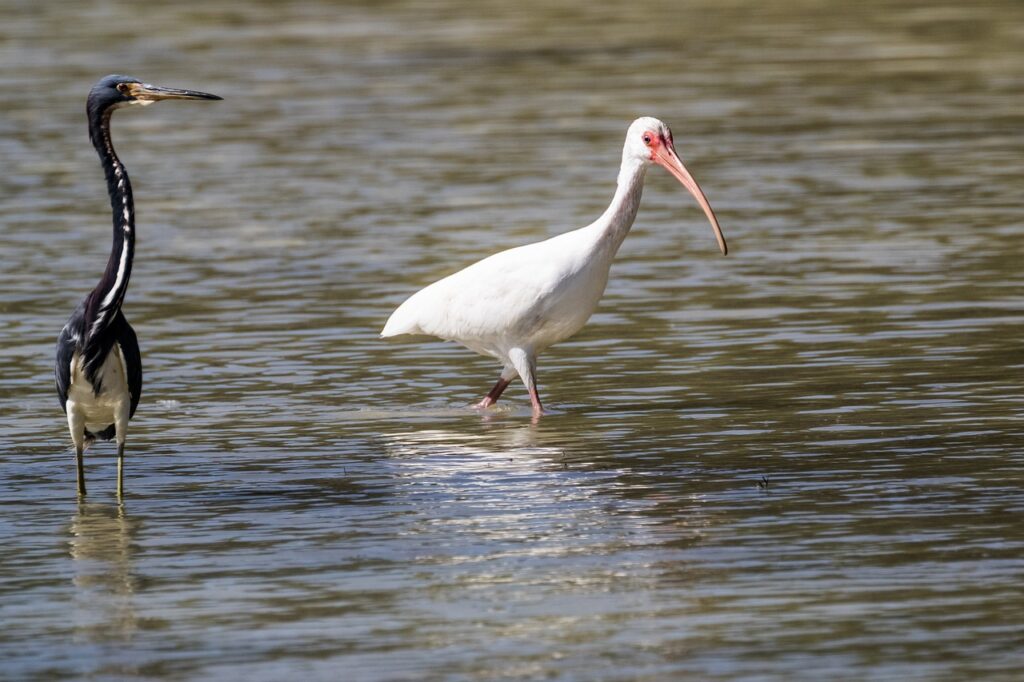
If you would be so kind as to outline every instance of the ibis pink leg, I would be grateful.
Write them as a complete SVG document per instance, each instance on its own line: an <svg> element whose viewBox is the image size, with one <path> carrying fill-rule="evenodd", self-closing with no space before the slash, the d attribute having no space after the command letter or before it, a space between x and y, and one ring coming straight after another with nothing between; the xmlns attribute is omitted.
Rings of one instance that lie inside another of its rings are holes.
<svg viewBox="0 0 1024 682"><path fill-rule="evenodd" d="M528 389L532 405L534 419L543 414L543 409L536 386L536 357L532 350L521 348L514 348L509 351L508 357L510 362Z"/></svg>
<svg viewBox="0 0 1024 682"><path fill-rule="evenodd" d="M529 389L529 393L534 417L544 414L544 412L535 383L531 382Z"/></svg>
<svg viewBox="0 0 1024 682"><path fill-rule="evenodd" d="M496 403L501 395L511 382L511 380L501 377L488 394L474 406L477 408L487 408Z"/></svg>

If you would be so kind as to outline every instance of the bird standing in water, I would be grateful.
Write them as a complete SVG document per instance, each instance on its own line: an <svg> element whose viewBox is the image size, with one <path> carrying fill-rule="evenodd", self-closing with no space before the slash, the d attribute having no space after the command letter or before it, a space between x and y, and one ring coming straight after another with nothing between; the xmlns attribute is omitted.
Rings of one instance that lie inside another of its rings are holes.
<svg viewBox="0 0 1024 682"><path fill-rule="evenodd" d="M142 390L141 357L136 335L121 309L131 272L135 242L134 206L131 186L126 170L114 150L110 130L110 117L114 110L128 106L143 106L165 99L220 100L219 96L195 91L152 86L132 77L109 75L94 85L87 98L87 112L90 137L104 169L113 216L113 242L110 256L101 280L75 310L59 334L56 350L55 378L60 402L66 415L76 454L78 495L86 495L83 461L84 448L96 439L116 439L118 457L117 496L123 495L123 458L128 421L135 413Z"/></svg>
<svg viewBox="0 0 1024 682"><path fill-rule="evenodd" d="M727 254L726 242L708 200L677 156L670 127L656 118L642 117L632 123L627 132L615 195L606 211L593 224L546 240L499 252L430 285L411 296L392 314L380 335L385 338L403 334L425 334L457 342L477 353L497 358L504 366L497 384L475 407L486 408L494 404L516 375L521 378L528 389L535 417L543 413L535 376L537 357L544 349L575 334L591 316L603 295L614 256L631 228L639 206L646 170L652 163L666 168L694 196L710 221L723 255Z"/></svg>

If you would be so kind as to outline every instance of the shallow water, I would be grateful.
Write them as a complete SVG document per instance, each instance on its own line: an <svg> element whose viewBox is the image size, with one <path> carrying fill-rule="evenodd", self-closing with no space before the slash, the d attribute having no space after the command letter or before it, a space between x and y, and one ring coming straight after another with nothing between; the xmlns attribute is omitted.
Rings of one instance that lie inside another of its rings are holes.
<svg viewBox="0 0 1024 682"><path fill-rule="evenodd" d="M1024 115L1021 108L1024 6L1011 1L975 4L791 2L514 3L229 3L212 0L195 7L96 2L73 7L0 1L0 158L0 332L6 354L0 389L4 447L0 459L0 663L7 678L488 679L1017 679L1024 649L1024 305ZM603 305L580 334L540 358L541 393L553 413L532 424L521 384L489 415L464 407L489 389L500 367L448 343L379 341L389 312L417 288L486 254L585 224L601 213L612 192L625 126L645 113L671 123L680 153L714 204L733 252L722 259L700 210L667 174L652 170L638 221L619 254ZM125 311L143 343L146 389L129 437L125 504L115 504L113 448L99 445L87 454L89 501L77 504L67 432L52 389L52 343L68 314L100 276L109 247L107 202L82 115L87 88L108 71L224 95L222 103L172 103L116 115L113 136L135 184L140 243Z"/></svg>

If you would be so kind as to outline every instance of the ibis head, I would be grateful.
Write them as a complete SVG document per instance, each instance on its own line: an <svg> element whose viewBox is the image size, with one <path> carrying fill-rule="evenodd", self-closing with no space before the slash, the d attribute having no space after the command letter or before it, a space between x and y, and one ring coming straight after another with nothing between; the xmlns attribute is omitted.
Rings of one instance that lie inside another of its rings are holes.
<svg viewBox="0 0 1024 682"><path fill-rule="evenodd" d="M662 166L678 180L694 197L705 213L710 222L723 256L729 252L724 236L709 202L696 181L684 166L675 149L672 133L667 124L653 117L642 117L633 122L627 132L624 155L633 156L648 164L656 164Z"/></svg>

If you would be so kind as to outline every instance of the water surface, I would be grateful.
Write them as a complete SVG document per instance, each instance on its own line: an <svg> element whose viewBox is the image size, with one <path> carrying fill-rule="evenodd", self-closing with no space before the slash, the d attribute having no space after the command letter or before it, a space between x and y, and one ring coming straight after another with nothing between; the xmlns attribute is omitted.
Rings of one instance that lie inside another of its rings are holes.
<svg viewBox="0 0 1024 682"><path fill-rule="evenodd" d="M4 444L0 461L0 660L5 678L333 679L1017 679L1024 649L1024 357L1022 5L1007 1L974 4L793 2L469 3L233 3L214 0L199 5L1 3L0 336L6 354L0 388ZM392 309L418 288L489 253L578 227L598 216L611 196L625 127L640 114L672 124L679 152L714 204L733 252L722 259L699 208L666 173L652 169L636 226L620 252L604 302L582 333L541 357L539 380L550 415L533 424L521 384L489 415L465 408L490 388L500 367L451 344L384 342L376 336ZM116 504L112 447L88 452L89 500L75 502L73 455L52 387L52 344L67 315L99 277L110 245L106 197L82 116L85 92L109 71L222 94L224 103L171 103L116 115L113 136L135 184L140 243L125 311L141 338L147 385L129 437L125 504Z"/></svg>

